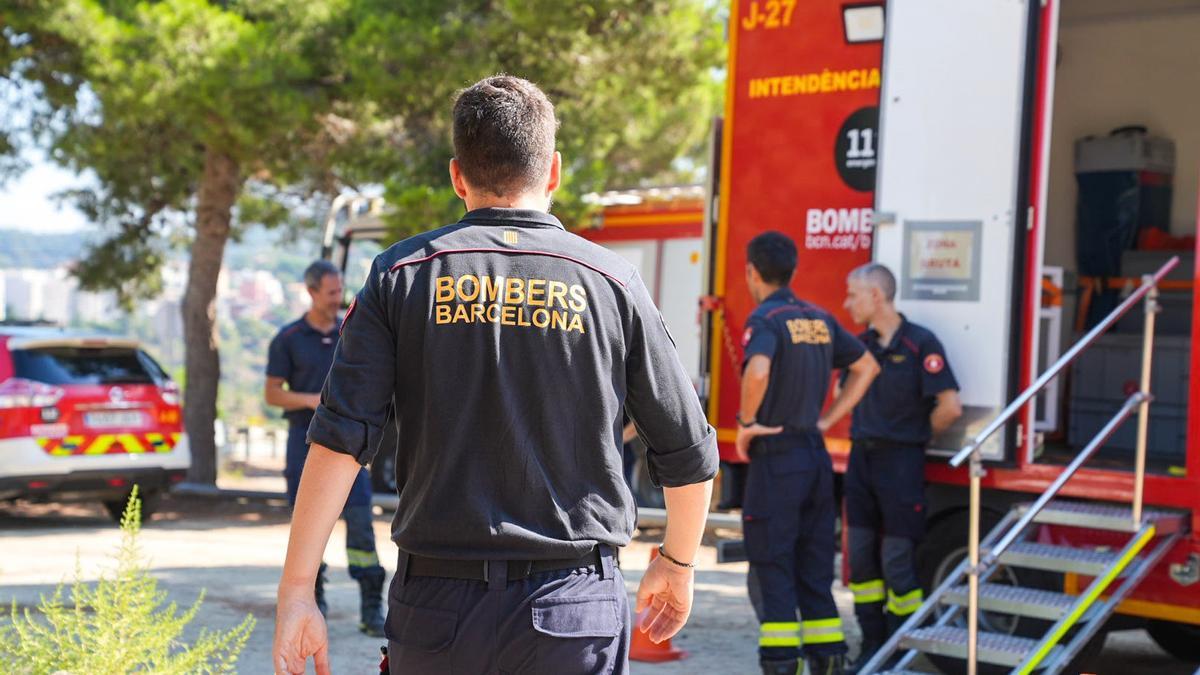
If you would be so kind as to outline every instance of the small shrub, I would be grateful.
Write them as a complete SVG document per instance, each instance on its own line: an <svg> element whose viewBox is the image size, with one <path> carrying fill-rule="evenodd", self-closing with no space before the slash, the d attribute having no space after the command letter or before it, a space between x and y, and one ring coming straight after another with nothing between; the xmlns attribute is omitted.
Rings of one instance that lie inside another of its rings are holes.
<svg viewBox="0 0 1200 675"><path fill-rule="evenodd" d="M182 631L195 617L203 600L203 590L193 606L180 612L174 602L166 603L168 592L159 589L157 580L150 575L137 543L141 502L134 490L121 521L122 541L112 558L116 568L92 585L84 582L78 562L69 593L70 603L65 603L63 583L49 596L42 595L37 610L19 610L13 600L10 626L0 627L0 672L24 675L115 675L134 672L158 675L232 673L239 655L256 623L250 614L236 627L226 632L203 630L191 646L181 640Z"/></svg>

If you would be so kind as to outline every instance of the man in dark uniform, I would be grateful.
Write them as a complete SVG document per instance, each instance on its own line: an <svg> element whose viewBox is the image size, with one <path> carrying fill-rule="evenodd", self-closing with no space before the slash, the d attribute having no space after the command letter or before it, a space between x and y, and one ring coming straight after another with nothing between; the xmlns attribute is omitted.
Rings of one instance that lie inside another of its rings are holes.
<svg viewBox="0 0 1200 675"><path fill-rule="evenodd" d="M849 276L845 306L856 323L869 325L869 329L859 337L883 368L854 412L851 432L853 443L844 485L849 536L849 560L856 612L863 634L863 646L851 670L858 671L894 630L922 605L923 595L916 572L914 550L924 531L925 510L924 487L925 448L934 434L944 431L962 414L957 384L939 340L930 331L905 319L894 307L896 279L885 266L873 262L855 269Z"/></svg>
<svg viewBox="0 0 1200 675"><path fill-rule="evenodd" d="M304 281L311 300L310 309L300 319L283 327L270 344L266 372L265 398L268 405L282 407L289 426L284 474L289 501L294 505L302 471L309 449L306 437L308 427L319 404L319 394L333 361L340 323L337 315L342 303L343 287L340 272L331 262L320 260L311 264L304 273ZM362 469L356 477L342 511L342 517L346 523L346 549L349 575L358 582L360 589L360 630L370 636L383 636L382 594L385 572L379 562L373 527L371 482L367 471ZM326 565L322 562L315 581L315 600L322 613L327 609L323 589Z"/></svg>
<svg viewBox="0 0 1200 675"><path fill-rule="evenodd" d="M659 555L648 567L637 595L638 610L648 608L639 626L656 643L676 634L691 612L694 565L718 462L715 439L673 343L636 269L619 256L569 233L547 210L561 176L561 158L554 148L556 123L552 105L536 86L519 78L498 75L460 92L454 106L452 183L469 210L460 222L398 243L378 256L345 321L335 361L308 434L313 446L301 483L279 595L274 656L278 673L301 673L309 655L321 673L328 670L324 623L312 600L311 582L338 508L361 464L369 461L394 400L401 437L396 460L400 502L392 532L400 550L386 624L391 673L627 673L630 610L615 552L630 540L637 512L621 472L622 408L647 444L650 476L663 486L669 520Z"/></svg>
<svg viewBox="0 0 1200 675"><path fill-rule="evenodd" d="M747 284L757 308L746 323L737 451L749 464L743 509L745 547L750 564L749 588L760 624L759 656L765 675L796 675L801 646L811 675L841 673L847 649L837 608L832 597L837 506L834 498L832 465L822 434L849 412L866 391L878 368L872 356L826 312L797 298L788 287L798 260L794 241L775 231L756 236L748 245ZM834 369L847 369L848 379L826 414L821 415Z"/></svg>

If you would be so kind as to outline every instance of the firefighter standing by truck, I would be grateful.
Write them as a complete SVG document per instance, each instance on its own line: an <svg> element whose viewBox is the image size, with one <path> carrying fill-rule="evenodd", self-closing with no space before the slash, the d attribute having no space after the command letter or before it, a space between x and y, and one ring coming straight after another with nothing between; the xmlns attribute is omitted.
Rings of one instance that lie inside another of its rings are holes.
<svg viewBox="0 0 1200 675"><path fill-rule="evenodd" d="M294 505L301 476L309 450L305 435L321 399L319 394L333 361L340 328L337 313L341 306L343 287L340 271L329 261L320 260L311 264L304 273L304 281L312 303L306 315L283 327L270 344L266 372L265 398L268 405L282 407L289 424L285 469L289 502ZM378 559L373 528L372 492L369 473L365 469L358 472L341 514L346 523L346 549L349 574L360 586L360 632L377 637L383 635L382 595L385 572ZM315 582L315 601L325 614L324 577L326 566L322 561Z"/></svg>
<svg viewBox="0 0 1200 675"><path fill-rule="evenodd" d="M801 648L811 674L841 674L847 649L832 590L835 547L834 522L837 514L831 461L822 434L850 411L866 391L879 369L870 353L828 313L796 298L788 287L798 260L795 242L778 232L766 232L754 238L748 245L747 284L757 308L746 323L737 452L749 465L743 509L745 547L750 565L748 588L760 623L759 658L764 675L793 675L799 671ZM848 369L848 378L825 416L820 415L834 369Z"/></svg>
<svg viewBox="0 0 1200 675"><path fill-rule="evenodd" d="M869 326L860 338L882 369L852 415L852 448L844 484L849 537L850 584L864 643L850 671L861 669L891 633L922 605L923 593L916 574L914 550L924 533L925 517L924 483L925 449L933 435L946 430L962 413L957 384L939 340L928 330L907 320L894 306L896 283L894 275L883 265L868 262L848 275L846 307L855 322Z"/></svg>

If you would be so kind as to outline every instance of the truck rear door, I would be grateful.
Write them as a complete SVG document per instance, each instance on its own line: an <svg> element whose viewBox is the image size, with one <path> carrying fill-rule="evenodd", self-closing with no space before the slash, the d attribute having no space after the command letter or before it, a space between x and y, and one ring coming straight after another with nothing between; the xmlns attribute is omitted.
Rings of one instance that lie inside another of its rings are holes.
<svg viewBox="0 0 1200 675"><path fill-rule="evenodd" d="M880 155L876 191L876 226L873 257L896 272L898 282L897 305L908 318L933 330L945 345L949 361L959 380L965 413L958 425L933 443L937 449L957 448L1000 411L1012 395L1017 381L1019 304L1022 297L1027 204L1023 163L1027 88L1027 46L1034 9L1028 0L965 2L958 0L888 3L880 120ZM1010 442L998 434L987 449L988 458L1001 458Z"/></svg>

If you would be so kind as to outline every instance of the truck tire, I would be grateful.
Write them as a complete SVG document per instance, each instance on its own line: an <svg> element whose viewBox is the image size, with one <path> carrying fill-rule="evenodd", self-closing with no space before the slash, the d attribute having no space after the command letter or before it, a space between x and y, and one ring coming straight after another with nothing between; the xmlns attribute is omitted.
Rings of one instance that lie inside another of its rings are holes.
<svg viewBox="0 0 1200 675"><path fill-rule="evenodd" d="M1147 631L1156 643L1173 657L1187 662L1196 663L1200 662L1200 626L1159 620L1150 620L1147 625Z"/></svg>
<svg viewBox="0 0 1200 675"><path fill-rule="evenodd" d="M160 501L160 492L153 490L139 490L139 498L141 502L140 513L140 521L143 525L157 509ZM130 497L130 493L126 493L121 499L103 501L104 508L115 522L120 524Z"/></svg>
<svg viewBox="0 0 1200 675"><path fill-rule="evenodd" d="M918 577L927 593L938 586L966 555L969 529L969 513L965 510L960 510L939 518L932 523L916 552ZM1042 637L1052 624L1047 621L1025 617L998 616L985 612L981 615L980 630L1036 639ZM1003 567L992 578L992 583L1002 583L1045 590L1063 591L1063 575L1037 570ZM1103 628L1082 648L1064 672L1085 672L1089 670L1087 666L1100 655L1108 632ZM944 673L966 673L965 660L929 655L930 660ZM982 538L999 523L1002 515L986 510L981 513L980 529ZM979 673L1009 673L1009 668L979 663ZM965 628L965 614L960 624Z"/></svg>

